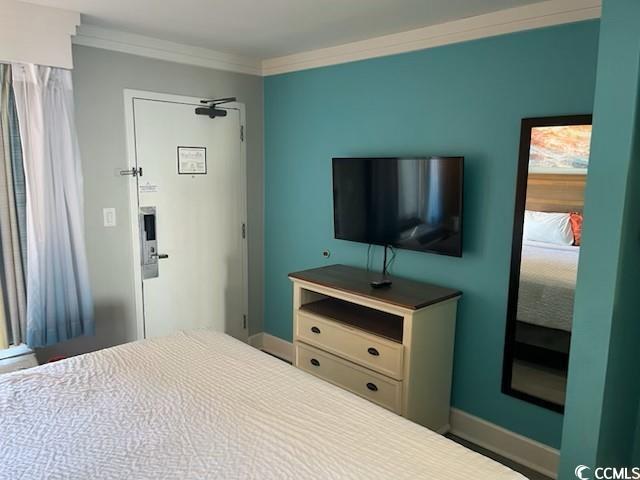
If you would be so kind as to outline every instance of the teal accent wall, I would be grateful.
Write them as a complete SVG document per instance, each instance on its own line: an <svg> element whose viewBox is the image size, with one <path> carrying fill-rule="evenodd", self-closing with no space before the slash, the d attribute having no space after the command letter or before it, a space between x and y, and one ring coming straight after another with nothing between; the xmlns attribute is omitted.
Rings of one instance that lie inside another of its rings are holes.
<svg viewBox="0 0 640 480"><path fill-rule="evenodd" d="M640 176L640 108L638 91L640 87L640 2L636 0L604 0L602 13L590 167L585 198L585 222L577 285L574 326L571 350L567 406L562 445L561 479L574 478L575 465L600 466L628 466L640 463L637 424L640 377L637 370L640 363Z"/></svg>
<svg viewBox="0 0 640 480"><path fill-rule="evenodd" d="M563 416L505 395L500 391L520 120L529 117L590 113L593 107L599 23L590 21L502 36L393 56L269 77L265 81L265 331L289 341L292 337L291 285L287 277L288 272L334 263L365 266L367 245L333 239L331 158L335 156L435 155L465 155L464 257L457 258L400 250L393 268L395 274L460 289L465 293L460 303L456 335L454 377L452 403L457 408L554 447L559 447ZM329 259L322 258L323 249L332 251ZM375 261L378 266L382 263L378 250Z"/></svg>

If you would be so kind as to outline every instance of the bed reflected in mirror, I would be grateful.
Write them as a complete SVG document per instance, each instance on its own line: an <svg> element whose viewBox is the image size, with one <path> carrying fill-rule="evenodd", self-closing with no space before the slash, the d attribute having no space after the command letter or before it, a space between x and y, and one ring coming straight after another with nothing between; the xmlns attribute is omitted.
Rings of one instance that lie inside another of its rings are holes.
<svg viewBox="0 0 640 480"><path fill-rule="evenodd" d="M502 387L503 393L561 412L564 408L575 293L583 216L584 194L588 169L591 132L591 115L525 119L522 124L514 223Z"/></svg>

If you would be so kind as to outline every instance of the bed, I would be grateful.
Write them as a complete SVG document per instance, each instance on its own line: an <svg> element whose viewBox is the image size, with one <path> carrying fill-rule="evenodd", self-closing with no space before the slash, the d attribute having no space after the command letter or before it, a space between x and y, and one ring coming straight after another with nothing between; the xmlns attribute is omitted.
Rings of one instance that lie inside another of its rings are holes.
<svg viewBox="0 0 640 480"><path fill-rule="evenodd" d="M0 376L0 453L0 479L185 479L346 479L353 478L515 480L525 478L495 462L365 400L307 374L223 334L202 331L178 333L174 336L131 343L27 370Z"/></svg>
<svg viewBox="0 0 640 480"><path fill-rule="evenodd" d="M517 317L518 321L549 328L570 332L572 323L574 298L579 254L580 247L554 244L524 240L522 248Z"/></svg>

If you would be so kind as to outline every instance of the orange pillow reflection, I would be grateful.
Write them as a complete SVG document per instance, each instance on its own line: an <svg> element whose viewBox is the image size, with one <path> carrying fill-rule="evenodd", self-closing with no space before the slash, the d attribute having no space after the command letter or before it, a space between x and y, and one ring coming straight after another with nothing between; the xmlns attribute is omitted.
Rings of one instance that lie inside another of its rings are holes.
<svg viewBox="0 0 640 480"><path fill-rule="evenodd" d="M573 235L574 239L574 246L580 246L581 238L581 233L583 221L583 214L576 212L570 212L570 222Z"/></svg>

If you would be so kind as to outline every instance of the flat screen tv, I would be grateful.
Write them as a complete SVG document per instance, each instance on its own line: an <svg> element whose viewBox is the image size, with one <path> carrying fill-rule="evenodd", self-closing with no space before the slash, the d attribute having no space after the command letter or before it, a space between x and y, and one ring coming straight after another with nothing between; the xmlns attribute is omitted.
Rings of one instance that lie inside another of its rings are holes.
<svg viewBox="0 0 640 480"><path fill-rule="evenodd" d="M462 256L462 223L463 157L429 157L425 158L333 158L333 179L334 225L335 238L369 244L386 245L399 248L455 256Z"/></svg>

